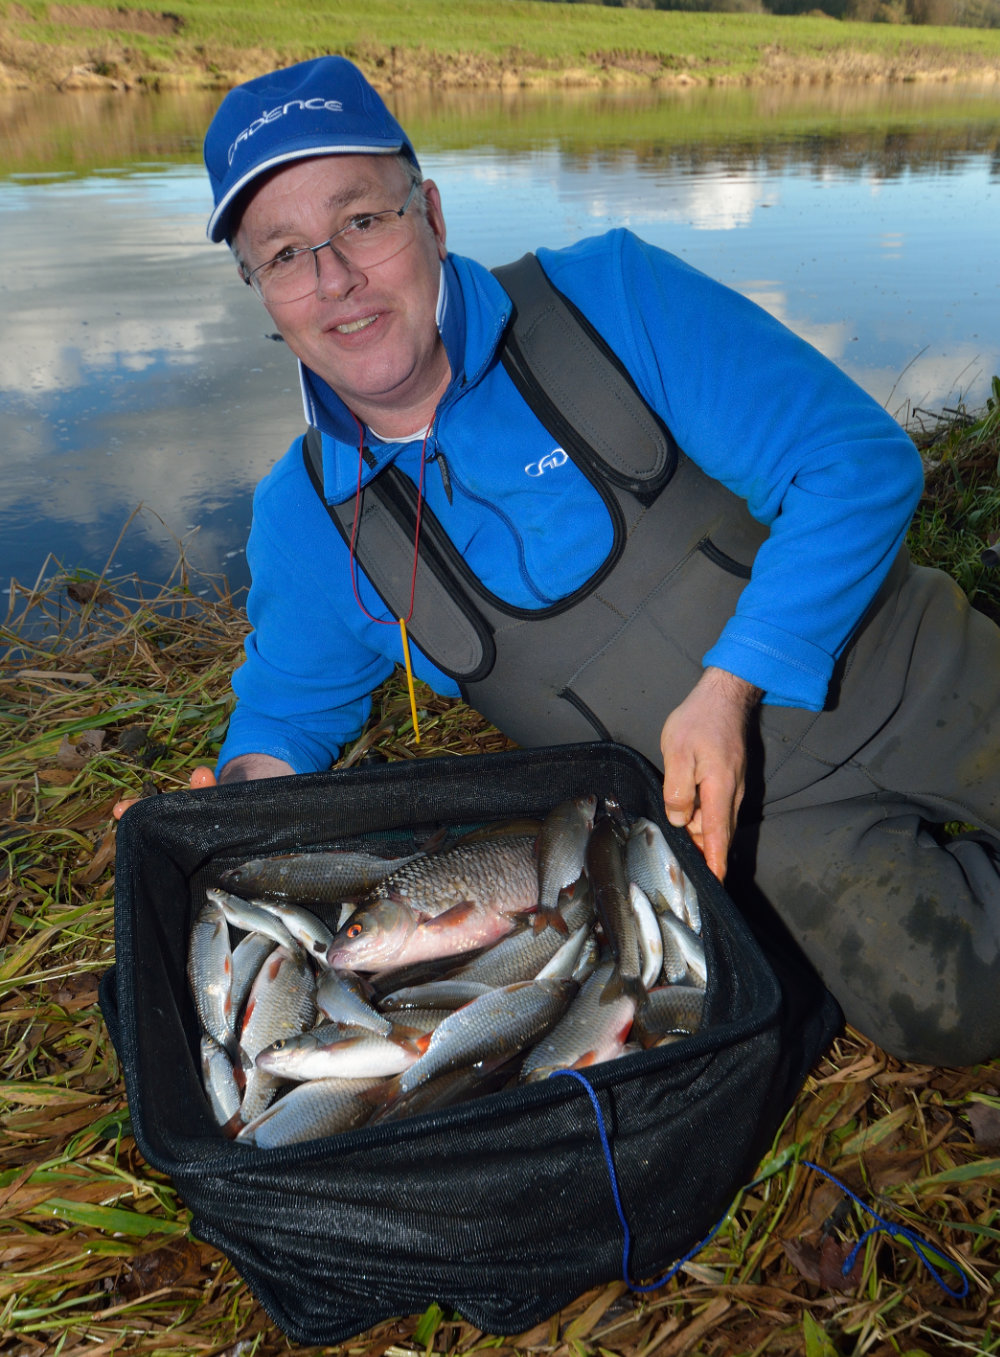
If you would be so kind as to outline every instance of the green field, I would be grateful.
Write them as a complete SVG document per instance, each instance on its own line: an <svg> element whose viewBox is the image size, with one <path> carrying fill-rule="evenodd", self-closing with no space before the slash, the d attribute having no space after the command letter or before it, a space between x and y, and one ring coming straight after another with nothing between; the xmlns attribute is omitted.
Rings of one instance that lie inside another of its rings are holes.
<svg viewBox="0 0 1000 1357"><path fill-rule="evenodd" d="M1000 30L840 22L826 17L667 12L518 0L344 0L246 0L240 3L175 0L167 12L138 0L119 0L116 6L80 3L68 7L38 0L0 2L0 65L7 87L77 84L88 77L122 82L227 84L259 71L331 51L342 52L395 88L415 79L453 85L629 82L961 78L1000 79Z"/></svg>

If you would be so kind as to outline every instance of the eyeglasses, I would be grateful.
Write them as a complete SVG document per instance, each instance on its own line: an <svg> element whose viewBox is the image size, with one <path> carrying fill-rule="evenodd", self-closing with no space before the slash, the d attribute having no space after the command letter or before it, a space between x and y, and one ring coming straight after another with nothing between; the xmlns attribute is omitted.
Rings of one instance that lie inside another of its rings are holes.
<svg viewBox="0 0 1000 1357"><path fill-rule="evenodd" d="M357 216L323 242L314 246L283 250L269 261L244 274L244 279L267 304L279 305L301 299L313 293L319 284L319 251L329 247L345 265L366 269L386 262L403 249L408 240L403 218L420 186L414 181L401 208Z"/></svg>

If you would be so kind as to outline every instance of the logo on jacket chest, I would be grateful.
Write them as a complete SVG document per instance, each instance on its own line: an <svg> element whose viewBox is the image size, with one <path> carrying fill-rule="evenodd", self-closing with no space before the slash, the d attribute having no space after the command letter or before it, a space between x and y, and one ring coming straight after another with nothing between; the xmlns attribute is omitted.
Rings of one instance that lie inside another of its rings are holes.
<svg viewBox="0 0 1000 1357"><path fill-rule="evenodd" d="M568 460L568 455L562 447L556 447L550 452L541 457L538 461L527 464L524 469L529 476L538 477L542 475L547 471L564 465Z"/></svg>

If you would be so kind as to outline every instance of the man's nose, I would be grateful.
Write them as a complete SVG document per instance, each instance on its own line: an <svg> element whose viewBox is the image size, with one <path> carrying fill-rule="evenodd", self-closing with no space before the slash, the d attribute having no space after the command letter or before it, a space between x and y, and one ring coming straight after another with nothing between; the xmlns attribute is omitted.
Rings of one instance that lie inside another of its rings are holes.
<svg viewBox="0 0 1000 1357"><path fill-rule="evenodd" d="M313 249L313 256L317 278L317 295L324 296L341 297L351 290L363 276L360 270L355 266L329 241Z"/></svg>

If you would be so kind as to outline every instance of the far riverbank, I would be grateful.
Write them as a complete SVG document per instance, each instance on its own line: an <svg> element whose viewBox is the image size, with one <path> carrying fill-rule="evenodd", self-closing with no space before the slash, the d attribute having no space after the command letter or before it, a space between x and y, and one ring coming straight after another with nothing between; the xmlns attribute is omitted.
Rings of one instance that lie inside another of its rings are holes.
<svg viewBox="0 0 1000 1357"><path fill-rule="evenodd" d="M346 0L334 9L317 0L246 0L237 24L227 7L180 0L167 12L138 0L123 0L115 7L84 1L68 7L41 0L0 1L0 90L224 89L273 68L334 50L351 57L382 90L412 87L483 88L804 84L941 81L1000 82L1000 30L840 22L822 15L796 16L670 12L545 3L540 0L442 0L417 9L401 0Z"/></svg>

